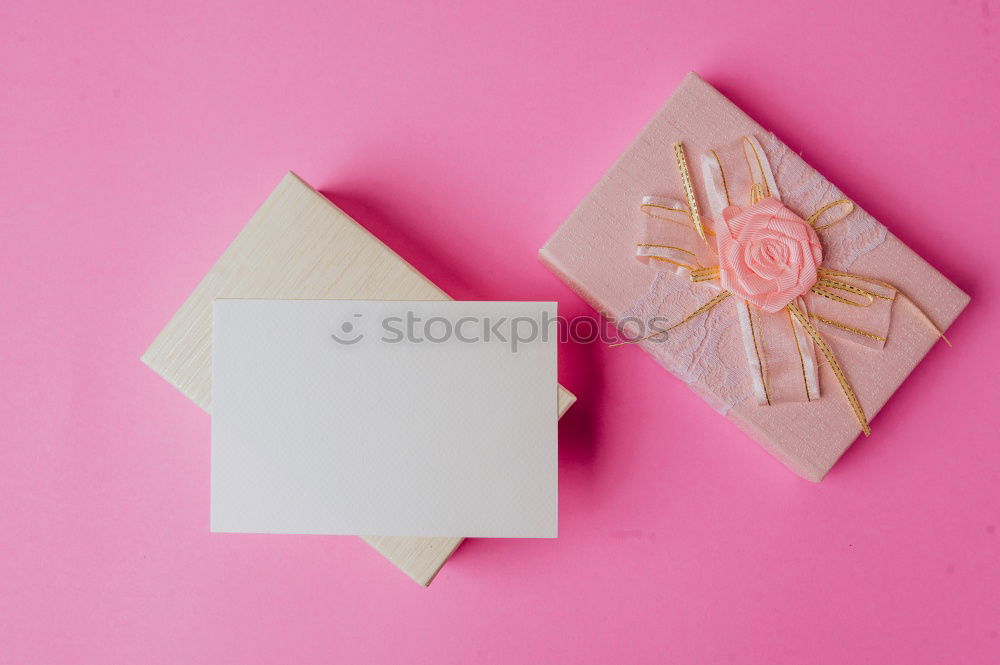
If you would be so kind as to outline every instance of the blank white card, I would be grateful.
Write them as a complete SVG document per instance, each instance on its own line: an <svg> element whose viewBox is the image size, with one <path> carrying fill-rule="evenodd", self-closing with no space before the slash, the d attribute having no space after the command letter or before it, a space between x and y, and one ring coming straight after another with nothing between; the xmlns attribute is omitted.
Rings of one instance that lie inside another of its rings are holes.
<svg viewBox="0 0 1000 665"><path fill-rule="evenodd" d="M221 299L214 301L211 530L225 532L476 537L555 537L557 532L557 404L555 303L522 302L437 302Z"/></svg>

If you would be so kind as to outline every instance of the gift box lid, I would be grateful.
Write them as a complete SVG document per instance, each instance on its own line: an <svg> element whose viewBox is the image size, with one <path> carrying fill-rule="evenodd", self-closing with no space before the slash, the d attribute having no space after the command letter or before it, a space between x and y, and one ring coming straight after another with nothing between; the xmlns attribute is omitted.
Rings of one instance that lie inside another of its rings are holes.
<svg viewBox="0 0 1000 665"><path fill-rule="evenodd" d="M217 298L426 300L449 300L445 293L294 173L287 174L143 354L141 360L204 410L211 411L212 302ZM421 585L427 586L462 540L461 538L366 536L364 540ZM560 385L558 400L559 415L563 414L576 398Z"/></svg>
<svg viewBox="0 0 1000 665"><path fill-rule="evenodd" d="M707 195L725 187L724 174L713 184L713 170L700 168L714 149L743 141L759 152L746 162L761 165L761 197L770 182L785 204L804 218L829 202L844 201L851 211L821 234L825 258L822 267L892 283L894 296L878 300L887 328L886 335L861 336L858 329L812 313L805 317L807 326L820 332L829 347L815 354L819 396L804 389L803 400L758 404L753 362L747 362L739 317L747 303L731 297L663 336L640 343L654 358L794 472L818 482L863 430L858 413L870 421L938 339L933 324L944 331L968 303L969 297L917 255L797 155L696 74L690 73L649 123L540 250L541 261L601 313L615 321L646 321L655 316L678 323L712 297L711 285L675 273L676 265L653 265L637 260L637 247L643 244L644 225L665 222L641 211L642 202L655 206L659 196L680 199L683 214L691 220L674 145L681 141L683 153L690 156L690 189L697 207L706 217L721 206ZM843 378L857 397L858 411L854 412L839 384ZM875 299L881 287L861 288L863 298ZM753 308L749 308L749 331L758 330ZM674 250L646 249L646 255ZM766 364L766 353L761 352L757 364ZM803 329L797 321L788 330ZM828 358L839 360L839 371Z"/></svg>

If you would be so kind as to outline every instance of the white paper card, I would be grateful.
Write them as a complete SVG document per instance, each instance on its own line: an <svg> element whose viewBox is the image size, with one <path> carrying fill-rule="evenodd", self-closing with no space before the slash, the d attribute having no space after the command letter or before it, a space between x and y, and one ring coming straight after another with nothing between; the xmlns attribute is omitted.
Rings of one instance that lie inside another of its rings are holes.
<svg viewBox="0 0 1000 665"><path fill-rule="evenodd" d="M555 303L509 302L436 302L218 299L214 304L211 529L222 532L478 537L555 537L557 533L557 404Z"/></svg>

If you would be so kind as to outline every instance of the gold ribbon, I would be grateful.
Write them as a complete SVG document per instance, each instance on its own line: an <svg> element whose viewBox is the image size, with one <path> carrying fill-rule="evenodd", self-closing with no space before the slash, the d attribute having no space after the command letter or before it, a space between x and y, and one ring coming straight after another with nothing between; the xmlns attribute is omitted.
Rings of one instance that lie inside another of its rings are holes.
<svg viewBox="0 0 1000 665"><path fill-rule="evenodd" d="M685 195L689 214L696 231L701 239L707 242L705 230L701 221L698 205L691 180L684 149L683 144L679 141L674 143L673 147L682 185Z"/></svg>
<svg viewBox="0 0 1000 665"><path fill-rule="evenodd" d="M788 311L813 339L817 347L827 360L837 379L866 437L871 434L869 422L854 391L839 364L832 350L806 316L799 309L793 301L785 307Z"/></svg>
<svg viewBox="0 0 1000 665"><path fill-rule="evenodd" d="M895 286L881 280L851 273L820 268L817 272L817 280L810 290L814 294L850 307L869 307L877 300L891 301L897 296L910 303L930 328L950 346L950 342L924 311ZM816 320L843 331L881 343L886 341L885 337L818 314L804 312L794 300L785 307L790 319L795 321L813 341L831 368L865 436L871 433L869 422L857 396L834 353L810 319ZM716 235L703 224L691 179L683 144L679 141L672 146L688 209L645 202L640 209L651 217L684 224L681 220L662 212L677 213L686 218L702 241L710 244L707 236ZM682 247L644 243L638 247L663 249L675 258L670 258L647 253L644 257L673 264L694 283L709 282L720 278L719 265L703 267L695 253ZM840 199L821 206L804 220L819 233L842 221L856 209L854 203L846 199ZM641 338L612 345L617 346L644 341L668 332L713 309L733 294L722 289L719 294L669 327ZM771 194L761 159L753 142L744 137L756 156L762 182L754 177L750 195L750 205ZM881 287L892 292L891 297L872 289L850 283L845 279ZM729 190L717 154L713 152L717 161L727 202L729 203ZM767 403L771 403L762 371L761 379ZM803 364L803 376L808 402L811 398ZM817 223L839 211L839 216L822 224ZM761 351L754 342L758 363L762 364ZM753 168L747 155L748 169L753 174Z"/></svg>

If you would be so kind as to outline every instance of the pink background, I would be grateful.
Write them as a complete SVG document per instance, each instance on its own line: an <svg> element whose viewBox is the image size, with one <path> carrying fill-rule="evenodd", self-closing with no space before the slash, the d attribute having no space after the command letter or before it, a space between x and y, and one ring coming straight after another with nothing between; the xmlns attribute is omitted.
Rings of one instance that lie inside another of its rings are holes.
<svg viewBox="0 0 1000 665"><path fill-rule="evenodd" d="M1000 6L990 2L843 0L808 9L795 2L519 2L493 7L477 2L369 3L50 3L1 1L0 6L0 432L0 663L218 663L363 662L994 663L1000 660L1000 478L997 279L992 276L1000 233L995 200L1000 167L996 108L1000 102ZM295 169L452 295L461 299L558 299L565 315L589 310L537 262L534 253L689 70L695 69L775 132L974 298L950 333L956 348L937 347L821 486L797 479L635 348L563 347L560 379L581 398L561 426L561 528L558 540L481 540L464 543L430 589L419 588L356 538L209 535L209 418L139 362L138 356L286 170Z"/></svg>

